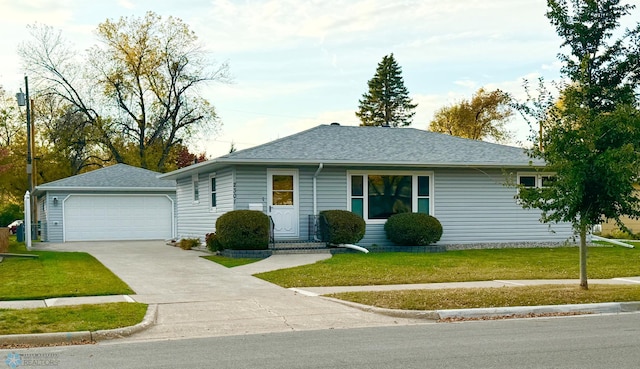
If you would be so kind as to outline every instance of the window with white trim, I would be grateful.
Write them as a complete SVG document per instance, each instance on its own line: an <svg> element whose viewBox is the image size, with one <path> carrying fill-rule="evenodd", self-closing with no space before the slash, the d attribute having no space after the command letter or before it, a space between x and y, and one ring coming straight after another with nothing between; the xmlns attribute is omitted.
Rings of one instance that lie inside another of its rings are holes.
<svg viewBox="0 0 640 369"><path fill-rule="evenodd" d="M365 172L350 172L348 176L349 198L349 210L361 216L367 221L382 223L392 215L399 213L412 212L417 212L429 214L433 213L432 204L432 173L418 173L388 172Z"/></svg>
<svg viewBox="0 0 640 369"><path fill-rule="evenodd" d="M552 173L526 173L518 173L518 185L522 186L526 188L541 188L549 186L555 179L555 175Z"/></svg>
<svg viewBox="0 0 640 369"><path fill-rule="evenodd" d="M217 191L216 178L215 174L211 174L209 177L210 197L210 208L214 211L217 206Z"/></svg>
<svg viewBox="0 0 640 369"><path fill-rule="evenodd" d="M195 203L199 202L199 179L197 174L196 174L192 176L192 188L193 202Z"/></svg>

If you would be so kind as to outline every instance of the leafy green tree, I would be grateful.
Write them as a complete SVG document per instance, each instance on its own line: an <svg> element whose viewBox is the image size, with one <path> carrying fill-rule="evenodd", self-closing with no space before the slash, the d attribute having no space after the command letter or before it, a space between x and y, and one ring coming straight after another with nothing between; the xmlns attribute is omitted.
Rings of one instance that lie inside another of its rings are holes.
<svg viewBox="0 0 640 369"><path fill-rule="evenodd" d="M369 90L359 102L359 109L355 115L362 121L361 126L409 126L412 122L412 118L415 114L414 110L418 105L413 103L405 86L401 73L401 68L396 61L392 54L383 57L382 61L379 63L374 76L368 83Z"/></svg>
<svg viewBox="0 0 640 369"><path fill-rule="evenodd" d="M116 21L108 20L100 24L96 32L100 43L91 48L86 59L78 64L76 54L59 33L46 26L31 26L33 41L20 46L20 52L25 64L36 81L35 85L45 87L40 93L54 96L65 103L64 113L71 122L81 127L76 138L70 137L64 141L86 144L73 148L80 156L78 163L87 162L90 155L98 155L102 161L121 162L163 172L169 167L174 152L197 132L203 133L215 131L219 123L217 114L210 102L201 97L197 91L208 82L229 80L228 65L214 63L200 47L197 37L184 22L175 17L162 18L151 11L142 18L124 17Z"/></svg>
<svg viewBox="0 0 640 369"><path fill-rule="evenodd" d="M518 195L524 207L542 209L544 221L571 222L580 237L580 287L588 289L586 237L590 226L612 218L623 228L620 216L640 217L640 199L635 195L633 186L640 180L640 114L636 92L640 81L639 46L640 22L634 30L627 30L620 38L612 39L622 17L630 14L632 6L619 4L618 0L548 0L547 16L564 41L562 45L568 52L559 56L563 64L562 73L569 81L561 87L562 98L551 104L546 91L542 91L545 97L532 105L531 111L544 128L544 134L536 136L532 156L545 160L548 170L555 173L555 179L541 188L521 188Z"/></svg>
<svg viewBox="0 0 640 369"><path fill-rule="evenodd" d="M511 136L505 125L513 115L513 110L511 106L511 97L506 93L498 89L490 92L481 87L469 101L465 99L456 104L443 107L436 112L429 126L429 130L455 136L477 140L492 139L497 142L506 142Z"/></svg>

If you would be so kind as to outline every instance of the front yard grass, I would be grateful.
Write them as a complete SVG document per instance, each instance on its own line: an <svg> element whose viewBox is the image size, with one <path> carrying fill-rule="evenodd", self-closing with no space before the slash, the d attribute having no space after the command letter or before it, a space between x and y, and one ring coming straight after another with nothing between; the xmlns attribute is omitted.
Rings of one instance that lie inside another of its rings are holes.
<svg viewBox="0 0 640 369"><path fill-rule="evenodd" d="M488 288L467 288L432 290L414 290L371 292L351 292L332 294L327 296L339 299L382 308L410 310L432 310L528 306L617 302L640 301L640 286L634 285L590 285L589 290L583 290L577 285L540 285L536 286Z"/></svg>
<svg viewBox="0 0 640 369"><path fill-rule="evenodd" d="M257 274L257 277L287 288L294 287L378 285L475 281L505 279L509 280L530 279L579 279L579 251L577 247L557 248L502 249L451 251L443 253L425 254L401 253L344 254L309 265ZM640 276L640 250L620 247L590 247L588 259L588 277L604 279L629 276Z"/></svg>
<svg viewBox="0 0 640 369"><path fill-rule="evenodd" d="M116 303L72 306L39 308L31 309L0 309L0 335L61 332L92 331L125 327L134 325L142 321L146 313L147 307L145 303Z"/></svg>
<svg viewBox="0 0 640 369"><path fill-rule="evenodd" d="M0 300L18 300L41 299L57 297L92 296L103 295L134 294L133 290L92 256L86 253L74 252L26 251L23 244L17 243L13 238L10 242L10 252L35 254L40 256L36 259L5 258L0 264Z"/></svg>

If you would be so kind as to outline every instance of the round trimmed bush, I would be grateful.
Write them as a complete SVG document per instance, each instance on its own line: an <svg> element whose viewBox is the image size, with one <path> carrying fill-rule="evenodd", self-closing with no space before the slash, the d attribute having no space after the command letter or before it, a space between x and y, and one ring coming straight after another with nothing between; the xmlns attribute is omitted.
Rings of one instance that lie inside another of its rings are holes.
<svg viewBox="0 0 640 369"><path fill-rule="evenodd" d="M421 213L400 213L390 216L384 227L388 239L396 244L404 246L425 246L437 242L441 238L443 231L441 223L435 217Z"/></svg>
<svg viewBox="0 0 640 369"><path fill-rule="evenodd" d="M364 237L366 224L363 218L353 212L342 210L328 210L320 212L321 217L320 226L324 241L333 244L352 244L358 242Z"/></svg>
<svg viewBox="0 0 640 369"><path fill-rule="evenodd" d="M268 216L262 212L251 210L236 210L225 213L216 220L216 242L219 242L220 246L225 249L244 250L263 250L268 248L270 223Z"/></svg>

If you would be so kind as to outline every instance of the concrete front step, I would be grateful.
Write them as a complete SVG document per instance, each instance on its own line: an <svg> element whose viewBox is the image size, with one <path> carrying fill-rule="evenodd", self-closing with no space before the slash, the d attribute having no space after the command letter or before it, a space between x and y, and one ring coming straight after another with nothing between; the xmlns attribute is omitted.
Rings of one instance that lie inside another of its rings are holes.
<svg viewBox="0 0 640 369"><path fill-rule="evenodd" d="M274 244L269 246L270 249L278 250L293 249L309 249L326 248L326 243L320 242L277 242Z"/></svg>
<svg viewBox="0 0 640 369"><path fill-rule="evenodd" d="M326 247L326 243L318 242L278 242L269 247L273 254L297 254L320 253L330 253L329 249Z"/></svg>
<svg viewBox="0 0 640 369"><path fill-rule="evenodd" d="M278 249L272 250L272 254L274 255L279 254L277 255L288 254L327 254L331 253L329 248L325 248L321 249L322 248L315 248L311 249Z"/></svg>

